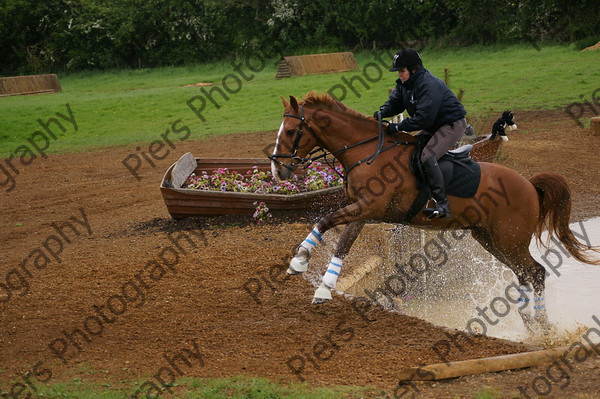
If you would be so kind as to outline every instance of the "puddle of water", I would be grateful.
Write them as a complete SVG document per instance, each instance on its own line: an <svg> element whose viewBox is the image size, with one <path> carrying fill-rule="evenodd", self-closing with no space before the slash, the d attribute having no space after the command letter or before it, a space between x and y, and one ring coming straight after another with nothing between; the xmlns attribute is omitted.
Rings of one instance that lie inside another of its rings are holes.
<svg viewBox="0 0 600 399"><path fill-rule="evenodd" d="M582 326L588 328L594 327L600 329L600 325L592 319L592 315L600 319L600 266L585 264L574 259L569 255L562 252L560 247L553 243L550 252L538 248L532 243L530 249L533 255L541 264L545 266L550 275L546 280L546 302L550 320L560 329L571 331ZM593 246L600 246L600 218L594 218L583 222L571 224L571 229L582 242L588 242Z"/></svg>
<svg viewBox="0 0 600 399"><path fill-rule="evenodd" d="M504 288L517 279L503 264L478 255L471 259L474 268L481 268L482 274L473 281L465 281L462 287L446 287L450 289L462 289L468 294L461 300L443 300L433 301L425 295L407 302L401 311L406 314L421 318L436 324L465 331L469 329L479 332L484 328L487 335L505 339L554 346L567 343L579 338L588 328L596 328L600 330L600 326L592 317L600 318L600 267L579 262L564 252L552 241L549 251L543 248L538 248L536 241L532 240L530 250L534 258L544 266L550 274L546 280L546 304L550 321L555 327L554 337L546 337L542 342L527 331L515 307L511 307L510 311L506 316L500 317L508 312L500 300L496 300L496 315L490 310L495 297L505 298ZM573 223L570 227L579 237L580 241L586 242L586 237L592 245L600 246L600 218L594 218L581 223ZM469 240L466 251L471 251L471 246L477 246L476 242ZM486 287L486 282L496 274L496 280ZM484 321L484 326L477 322L473 322L474 317ZM592 334L591 338L600 341L600 337ZM482 268L482 263L487 265Z"/></svg>
<svg viewBox="0 0 600 399"><path fill-rule="evenodd" d="M550 321L555 327L555 332L541 341L526 330L515 306L507 308L502 304L508 302L496 298L505 298L505 288L517 279L510 270L482 249L476 241L469 237L452 243L452 249L448 250L448 261L438 268L423 274L410 288L404 302L399 300L401 313L417 317L438 325L465 331L471 331L505 339L549 346L559 346L578 340L587 329L595 327L600 331L600 323L595 322L592 317L600 318L600 267L581 263L564 253L556 243L551 243L549 252L544 248L538 248L534 239L530 246L531 253L550 273L546 280L546 304ZM424 243L439 233L416 233L414 228L411 236L389 237L391 244L384 250L376 245L370 250L363 248L361 253L384 254L387 266L382 267L380 282L384 281L391 268L402 256L393 253L405 253L404 258L417 251L423 252ZM594 218L581 223L573 223L570 227L582 242L588 241L595 246L600 246L600 218ZM593 333L591 339L600 342L600 333L597 338ZM420 243L415 240L415 234L421 234ZM491 311L492 303L497 313Z"/></svg>

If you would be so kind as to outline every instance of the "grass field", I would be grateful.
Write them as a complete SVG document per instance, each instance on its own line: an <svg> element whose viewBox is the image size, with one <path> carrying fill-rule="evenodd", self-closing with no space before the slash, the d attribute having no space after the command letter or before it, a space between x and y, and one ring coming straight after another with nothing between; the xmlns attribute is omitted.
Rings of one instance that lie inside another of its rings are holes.
<svg viewBox="0 0 600 399"><path fill-rule="evenodd" d="M262 378L240 377L225 378L179 378L175 383L164 386L159 385L156 390L152 389L141 390L138 397L172 397L184 399L200 398L207 399L270 399L283 398L306 399L345 399L374 398L390 398L390 393L377 388L365 387L332 386L326 387L311 387L308 383L280 384ZM37 388L38 397L51 398L107 399L120 399L131 398L132 393L139 389L143 382L95 382L83 381L80 377L66 382L57 382L49 386L41 386ZM480 392L472 392L472 399L496 399L502 397L501 392L488 388L483 388Z"/></svg>
<svg viewBox="0 0 600 399"><path fill-rule="evenodd" d="M21 156L24 151L22 145L32 146L27 141L40 127L38 120L46 122L53 117L63 124L64 132L54 123L49 124L57 139L49 141L47 153L81 151L102 147L130 145L155 140L169 128L172 136L190 134L186 139L198 139L204 136L275 129L280 125L282 109L280 96L294 95L300 97L312 90L325 92L330 90L347 105L366 114L372 114L387 98L389 88L393 86L397 75L386 70L390 58L384 51L378 60L371 51L355 54L361 70L352 72L298 77L274 80L277 59L264 60L256 56L238 60L236 64L231 61L187 67L58 74L64 92L48 95L0 97L0 157ZM453 49L423 49L422 54L426 67L439 77L444 77L444 67L450 70L450 86L456 93L464 89L463 103L471 117L509 109L548 109L565 107L572 102L592 101L592 94L600 85L600 52L580 52L571 47L561 46L535 47L523 46ZM184 87L199 82L211 82L213 87ZM57 112L69 118L68 103L74 123L57 117ZM187 102L200 111L203 120L188 106ZM36 136L33 141L40 141L42 137Z"/></svg>
<svg viewBox="0 0 600 399"><path fill-rule="evenodd" d="M158 385L156 389L148 387L144 389L139 387L145 382L91 382L76 378L70 381L54 383L50 386L41 386L37 388L39 397L50 398L107 399L120 399L129 398L139 388L138 397L165 397L214 399L237 398L269 399L278 398L314 399L349 399L356 398L385 396L383 392L374 388L356 387L325 387L319 388L311 387L307 384L277 384L266 379L246 377L231 377L229 378L181 378L175 383L164 386Z"/></svg>

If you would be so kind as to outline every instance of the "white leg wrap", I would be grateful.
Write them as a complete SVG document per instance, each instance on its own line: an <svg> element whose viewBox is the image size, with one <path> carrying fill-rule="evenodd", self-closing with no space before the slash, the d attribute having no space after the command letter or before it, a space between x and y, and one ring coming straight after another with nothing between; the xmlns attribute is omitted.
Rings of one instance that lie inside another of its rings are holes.
<svg viewBox="0 0 600 399"><path fill-rule="evenodd" d="M316 245L323 240L322 238L322 234L320 233L316 227L315 227L304 240L300 245L300 247L305 249L310 254Z"/></svg>
<svg viewBox="0 0 600 399"><path fill-rule="evenodd" d="M534 317L534 297L533 292L528 286L524 286L520 285L519 290L520 296L518 300L520 303L518 309L519 312L526 323L532 322Z"/></svg>
<svg viewBox="0 0 600 399"><path fill-rule="evenodd" d="M535 319L540 322L543 323L548 323L547 316L546 308L545 304L545 300L543 296L536 296L534 299L534 311Z"/></svg>
<svg viewBox="0 0 600 399"><path fill-rule="evenodd" d="M308 270L308 261L311 252L317 244L318 242L322 241L322 235L315 226L311 232L300 245L298 249L298 252L290 262L290 265L288 270L288 274L294 274L303 273Z"/></svg>
<svg viewBox="0 0 600 399"><path fill-rule="evenodd" d="M527 286L520 286L519 290L520 296L518 300L521 304L519 306L519 310L523 313L533 315L534 311L533 306L534 300L533 295L533 291Z"/></svg>
<svg viewBox="0 0 600 399"><path fill-rule="evenodd" d="M341 271L342 267L342 259L337 257L333 257L330 261L327 269L324 275L322 280L323 284L332 289L334 289L336 285L338 277Z"/></svg>

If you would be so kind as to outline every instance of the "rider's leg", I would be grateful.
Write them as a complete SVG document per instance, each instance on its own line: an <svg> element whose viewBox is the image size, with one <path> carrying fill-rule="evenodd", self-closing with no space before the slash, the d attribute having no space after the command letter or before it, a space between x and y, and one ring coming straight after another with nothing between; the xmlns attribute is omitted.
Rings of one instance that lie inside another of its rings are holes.
<svg viewBox="0 0 600 399"><path fill-rule="evenodd" d="M444 177L437 162L463 135L466 127L466 120L463 118L450 124L442 125L433 135L425 147L421 155L421 160L425 174L425 179L431 191L436 204L434 208L425 208L424 213L430 218L436 217L447 218L451 217L448 201L446 197Z"/></svg>
<svg viewBox="0 0 600 399"><path fill-rule="evenodd" d="M435 201L435 206L432 208L427 208L423 211L430 219L432 218L439 217L443 219L451 217L448 201L446 197L444 177L440 169L436 159L433 156L426 159L422 166L424 171L425 179L429 187L432 196Z"/></svg>

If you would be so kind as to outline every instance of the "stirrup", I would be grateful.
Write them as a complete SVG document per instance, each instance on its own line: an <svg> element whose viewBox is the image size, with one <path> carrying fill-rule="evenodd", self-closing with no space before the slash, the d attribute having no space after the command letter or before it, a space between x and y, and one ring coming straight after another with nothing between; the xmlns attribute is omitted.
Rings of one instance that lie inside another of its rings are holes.
<svg viewBox="0 0 600 399"><path fill-rule="evenodd" d="M451 213L450 215L449 209L447 213L444 208L438 204L438 203L433 197L432 199L436 205L432 208L427 208L423 209L423 214L430 220L435 218L438 217L441 219L447 219L451 218Z"/></svg>

